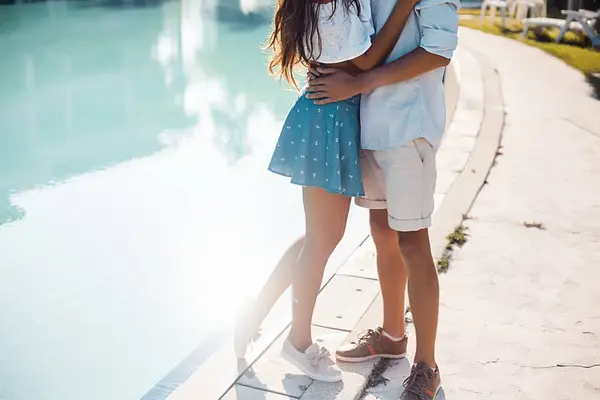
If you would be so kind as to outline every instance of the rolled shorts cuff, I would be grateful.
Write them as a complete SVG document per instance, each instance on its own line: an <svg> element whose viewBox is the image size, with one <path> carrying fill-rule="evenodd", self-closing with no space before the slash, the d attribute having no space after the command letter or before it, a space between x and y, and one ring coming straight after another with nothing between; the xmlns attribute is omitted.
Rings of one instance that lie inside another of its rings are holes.
<svg viewBox="0 0 600 400"><path fill-rule="evenodd" d="M387 209L387 204L386 200L376 200L370 199L363 197L355 197L355 204L360 207L368 209L372 209L377 210Z"/></svg>
<svg viewBox="0 0 600 400"><path fill-rule="evenodd" d="M395 219L393 216L388 215L388 223L391 228L396 231L403 232L419 231L420 230L429 228L431 225L431 217L418 219L406 220Z"/></svg>

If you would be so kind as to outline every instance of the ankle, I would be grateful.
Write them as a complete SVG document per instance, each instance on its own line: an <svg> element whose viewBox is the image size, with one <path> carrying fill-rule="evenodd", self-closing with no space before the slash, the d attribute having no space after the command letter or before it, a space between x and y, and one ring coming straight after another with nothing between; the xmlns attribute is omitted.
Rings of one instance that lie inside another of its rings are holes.
<svg viewBox="0 0 600 400"><path fill-rule="evenodd" d="M383 336L392 341L396 342L404 340L406 336L404 332L404 330L398 330L400 329L394 330L389 330L384 327L382 331Z"/></svg>
<svg viewBox="0 0 600 400"><path fill-rule="evenodd" d="M438 366L434 358L419 358L415 357L414 362L415 366L416 365L420 363L423 364L431 369L435 372L438 372Z"/></svg>
<svg viewBox="0 0 600 400"><path fill-rule="evenodd" d="M313 338L304 336L302 337L298 337L294 335L293 335L291 331L288 336L288 340L293 347L298 351L303 353L313 344L312 339Z"/></svg>

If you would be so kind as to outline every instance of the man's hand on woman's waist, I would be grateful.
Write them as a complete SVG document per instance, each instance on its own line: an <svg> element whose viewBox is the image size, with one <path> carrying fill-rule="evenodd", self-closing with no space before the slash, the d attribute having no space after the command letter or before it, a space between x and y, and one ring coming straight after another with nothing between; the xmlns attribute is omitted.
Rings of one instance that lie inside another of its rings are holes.
<svg viewBox="0 0 600 400"><path fill-rule="evenodd" d="M321 105L344 100L358 94L365 93L380 87L406 81L433 70L447 66L450 60L419 47L409 53L390 63L361 74L357 76L353 76L345 72L332 68L324 67L312 68L309 72L308 94L307 98L316 100L315 104Z"/></svg>
<svg viewBox="0 0 600 400"><path fill-rule="evenodd" d="M315 104L322 105L345 100L368 90L365 86L364 78L365 74L354 76L346 72L339 69L327 67L312 67L308 73L308 77L307 98L315 100Z"/></svg>

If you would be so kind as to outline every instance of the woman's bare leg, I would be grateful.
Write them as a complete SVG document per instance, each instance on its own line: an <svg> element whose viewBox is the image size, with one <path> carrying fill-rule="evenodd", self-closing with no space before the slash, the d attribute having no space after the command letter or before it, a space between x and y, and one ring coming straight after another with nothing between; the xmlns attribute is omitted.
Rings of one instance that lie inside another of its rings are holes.
<svg viewBox="0 0 600 400"><path fill-rule="evenodd" d="M293 316L292 325L289 336L290 343L302 353L313 343L311 333L312 317L318 293L321 285L326 264L338 243L342 238L345 230L351 198L329 193L322 189L311 187L304 187L303 195L306 223L306 234L304 246L292 275Z"/></svg>

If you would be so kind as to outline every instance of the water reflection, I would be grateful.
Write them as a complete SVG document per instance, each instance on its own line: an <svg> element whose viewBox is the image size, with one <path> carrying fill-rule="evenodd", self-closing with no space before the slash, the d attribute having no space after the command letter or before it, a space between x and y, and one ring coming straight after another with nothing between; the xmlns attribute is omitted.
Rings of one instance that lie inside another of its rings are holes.
<svg viewBox="0 0 600 400"><path fill-rule="evenodd" d="M264 62L259 47L266 31L265 6L257 3L234 4L229 0L222 4L212 0L162 4L145 1L111 1L81 0L73 2L52 2L16 7L1 7L4 18L13 22L0 31L0 48L4 49L0 67L3 89L0 93L0 118L3 122L0 138L0 224L24 217L25 212L10 201L11 193L54 182L158 151L164 145L157 138L167 132L181 134L192 131L213 135L216 146L234 161L251 151L244 134L245 124L256 105L261 103L283 105L274 111L276 115L284 112L291 96L277 89L264 72ZM143 10L135 13L121 8L142 4L160 6L160 10ZM240 27L263 29L257 34L251 35L227 33ZM108 4L120 12L101 13L90 8Z"/></svg>
<svg viewBox="0 0 600 400"><path fill-rule="evenodd" d="M267 273L281 249L300 233L302 213L295 212L283 226L281 216L299 208L299 197L286 183L264 172L282 119L295 95L284 91L265 72L265 56L259 50L269 25L256 23L255 12L240 9L224 19L216 1L191 1L156 3L154 7L81 6L86 2L51 2L1 7L1 18L12 22L0 25L0 86L0 387L2 400L114 400L140 398L203 342L193 360L194 366L216 346L211 342L227 320L238 294L252 289ZM240 24L253 29L238 30Z"/></svg>
<svg viewBox="0 0 600 400"><path fill-rule="evenodd" d="M160 65L152 61L149 49L153 47L162 22L161 13L152 13L134 17L123 14L102 15L98 19L92 12L83 12L75 16L69 3L56 2L3 8L17 22L16 30L0 35L0 47L5 51L0 69L3 90L0 94L0 119L4 122L0 140L0 196L4 205L0 212L0 222L7 222L24 214L14 206L7 207L9 192L17 192L36 186L63 180L67 178L155 152L161 148L156 136L164 129L183 129L193 125L194 119L186 116L179 102L185 87L181 69L172 68L173 78L169 84L165 83ZM28 11L38 18L28 19ZM114 38L107 40L107 31ZM39 18L48 12L46 19Z"/></svg>

